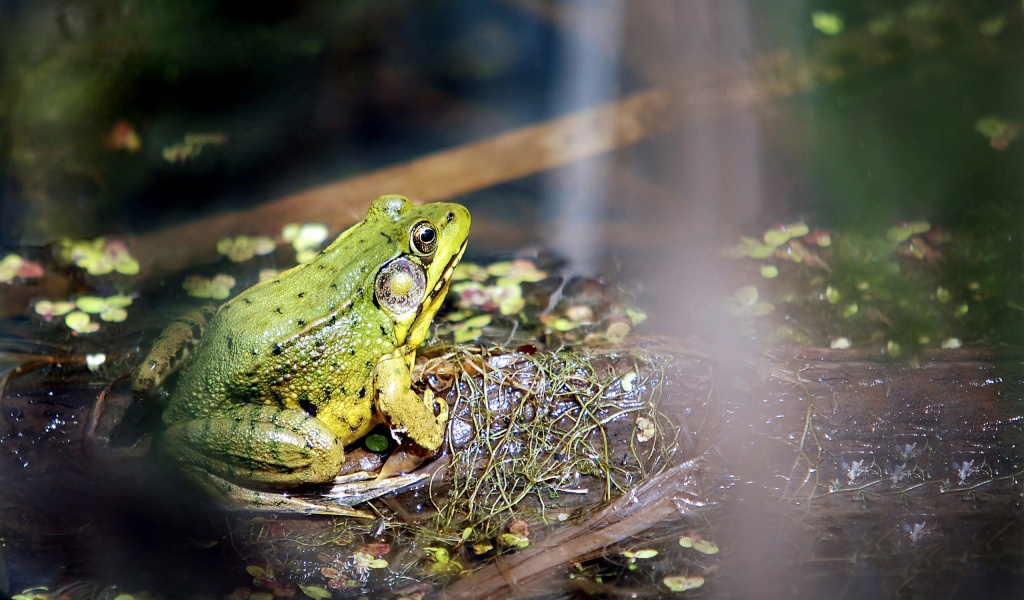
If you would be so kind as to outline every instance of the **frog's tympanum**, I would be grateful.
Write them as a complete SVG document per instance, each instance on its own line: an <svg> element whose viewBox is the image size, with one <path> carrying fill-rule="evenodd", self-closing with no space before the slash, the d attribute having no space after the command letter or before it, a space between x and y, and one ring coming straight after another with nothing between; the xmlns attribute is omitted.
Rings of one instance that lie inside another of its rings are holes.
<svg viewBox="0 0 1024 600"><path fill-rule="evenodd" d="M315 258L252 287L221 306L209 320L180 372L163 415L162 452L225 504L253 509L345 513L301 500L285 491L298 486L333 482L343 463L344 449L382 421L412 453L429 456L443 445L449 408L443 401L420 397L409 387L416 348L426 339L432 319L446 295L454 268L464 252L471 220L468 211L458 204L436 203L413 207L405 197L389 195L374 200L365 219L348 229ZM136 376L136 387L147 387L178 367L170 364L187 342L179 332L192 328L178 324L159 339Z"/></svg>

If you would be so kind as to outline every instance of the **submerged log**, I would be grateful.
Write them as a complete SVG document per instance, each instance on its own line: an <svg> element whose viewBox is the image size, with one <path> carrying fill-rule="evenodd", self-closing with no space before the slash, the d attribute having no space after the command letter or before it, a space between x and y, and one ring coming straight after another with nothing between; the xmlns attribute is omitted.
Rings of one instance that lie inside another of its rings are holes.
<svg viewBox="0 0 1024 600"><path fill-rule="evenodd" d="M955 590L978 583L977 574L995 568L1006 582L1017 583L1024 568L1020 507L1024 469L1021 359L961 350L934 353L908 368L847 352L795 351L766 365L760 384L745 388L719 379L707 360L686 359L665 374L662 412L689 427L681 466L660 471L606 506L602 486L591 486L594 496L569 511L570 518L534 528L528 549L501 548L478 555L448 532L432 544L448 547L458 571L444 571L424 558L425 540L400 529L395 516L407 515L417 532L436 523L428 489L411 490L377 506L384 518L379 525L306 517L273 519L233 518L229 533L222 530L224 515L194 511L150 461L106 464L87 458L81 446L88 413L102 387L82 368L44 370L8 382L0 416L0 501L4 505L3 536L12 591L37 583L41 574L51 581L124 582L129 572L147 574L136 583L149 589L210 590L212 580L230 588L241 559L250 565L279 565L277 584L327 586L329 569L351 564L346 557L368 541L389 539L395 549L387 557L391 570L420 581L459 579L447 588L451 597L528 595L531 589L583 589L601 575L606 583L641 594L665 593L660 578L685 570L706 576L713 596L817 597L869 577L881 595ZM641 563L641 577L623 569L619 553L640 544L660 549L662 562ZM695 531L727 550L720 555L695 558L675 542L687 531ZM620 448L636 435L636 419L620 419L623 431L610 437ZM229 534L234 550L213 557L202 540L226 542ZM370 591L390 582L382 573L359 583ZM154 538L164 547L190 548L171 555L153 552ZM146 524L146 535L129 535L126 523ZM612 375L619 381L637 366L623 364ZM56 574L43 568L54 563L70 566ZM435 475L436 492L442 493L441 478L452 473ZM506 531L509 512L496 529Z"/></svg>

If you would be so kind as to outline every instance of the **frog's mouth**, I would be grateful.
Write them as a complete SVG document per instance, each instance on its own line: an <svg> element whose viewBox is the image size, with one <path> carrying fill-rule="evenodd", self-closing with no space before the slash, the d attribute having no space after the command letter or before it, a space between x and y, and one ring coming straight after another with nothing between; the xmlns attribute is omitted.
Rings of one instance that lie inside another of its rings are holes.
<svg viewBox="0 0 1024 600"><path fill-rule="evenodd" d="M453 272L466 248L465 239L458 251L451 256L434 285L424 296L414 313L405 313L412 316L402 321L409 324L404 335L400 334L396 323L396 338L399 344L407 343L411 340L415 342L414 346L418 346L425 338L429 325L444 299L450 284Z"/></svg>
<svg viewBox="0 0 1024 600"><path fill-rule="evenodd" d="M438 295L446 291L451 281L451 277L467 246L468 239L463 241L457 253L453 254L446 265L441 275L438 279L434 287L428 295L426 300L423 305L431 304Z"/></svg>

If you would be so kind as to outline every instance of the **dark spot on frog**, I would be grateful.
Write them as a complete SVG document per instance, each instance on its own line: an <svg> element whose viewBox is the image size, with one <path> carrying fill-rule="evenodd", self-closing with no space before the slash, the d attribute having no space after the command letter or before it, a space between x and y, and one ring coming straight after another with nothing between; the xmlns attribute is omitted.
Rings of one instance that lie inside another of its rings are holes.
<svg viewBox="0 0 1024 600"><path fill-rule="evenodd" d="M252 301L248 298L244 298L243 301L246 304L252 304Z"/></svg>
<svg viewBox="0 0 1024 600"><path fill-rule="evenodd" d="M388 337L388 335L387 331L383 325L380 325L379 328L382 336L386 337L384 338Z"/></svg>
<svg viewBox="0 0 1024 600"><path fill-rule="evenodd" d="M357 393L358 398L363 399L366 395L366 391L367 391L365 386L362 386Z"/></svg>
<svg viewBox="0 0 1024 600"><path fill-rule="evenodd" d="M390 245L393 241L392 238L385 232L379 232Z"/></svg>
<svg viewBox="0 0 1024 600"><path fill-rule="evenodd" d="M271 283L277 284L281 283L281 280L279 279L275 279L271 281L273 282Z"/></svg>
<svg viewBox="0 0 1024 600"><path fill-rule="evenodd" d="M311 401L306 397L301 397L298 401L299 407L311 416L316 417L317 416L318 408L315 403Z"/></svg>
<svg viewBox="0 0 1024 600"><path fill-rule="evenodd" d="M297 325L300 327L304 327L305 325L305 321L300 319L298 320L297 321Z"/></svg>
<svg viewBox="0 0 1024 600"><path fill-rule="evenodd" d="M328 326L333 325L335 324L337 320L337 315L333 313L328 321Z"/></svg>
<svg viewBox="0 0 1024 600"><path fill-rule="evenodd" d="M283 312L281 307L277 307L276 309L275 307L275 312L279 314L283 315Z"/></svg>
<svg viewBox="0 0 1024 600"><path fill-rule="evenodd" d="M337 283L333 283L328 286L332 289L338 289L338 285Z"/></svg>
<svg viewBox="0 0 1024 600"><path fill-rule="evenodd" d="M448 212L446 216L446 222L449 223L453 221L455 216L453 212Z"/></svg>
<svg viewBox="0 0 1024 600"><path fill-rule="evenodd" d="M333 388L331 384L328 383L323 386L322 390L323 398L330 399Z"/></svg>
<svg viewBox="0 0 1024 600"><path fill-rule="evenodd" d="M298 299L299 298L304 298L304 297L306 293L305 292L301 292L297 294Z"/></svg>
<svg viewBox="0 0 1024 600"><path fill-rule="evenodd" d="M323 270L324 270L327 268L324 264L318 263L317 265L318 269ZM321 252L320 254L321 256L325 253Z"/></svg>
<svg viewBox="0 0 1024 600"><path fill-rule="evenodd" d="M275 355L280 355L282 350L282 348L280 344L275 343L272 349L272 354Z"/></svg>
<svg viewBox="0 0 1024 600"><path fill-rule="evenodd" d="M354 356L356 352L355 349L356 348L349 348L348 350L348 354L352 356Z"/></svg>
<svg viewBox="0 0 1024 600"><path fill-rule="evenodd" d="M229 350L233 349L233 337L228 337L226 341L227 341L227 347Z"/></svg>

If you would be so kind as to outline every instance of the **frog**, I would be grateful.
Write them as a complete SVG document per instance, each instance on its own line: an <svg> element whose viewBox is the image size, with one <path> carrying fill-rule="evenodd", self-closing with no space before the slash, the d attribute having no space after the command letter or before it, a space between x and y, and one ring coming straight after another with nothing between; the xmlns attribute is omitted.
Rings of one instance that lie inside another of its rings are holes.
<svg viewBox="0 0 1024 600"><path fill-rule="evenodd" d="M436 454L444 442L448 416L447 403L429 393L421 397L412 389L412 372L417 349L429 335L432 320L444 301L456 266L465 252L471 221L469 210L456 203L437 202L414 206L407 197L389 193L373 200L364 219L347 229L315 257L249 288L215 309L193 314L172 325L158 338L134 376L133 387L144 394L174 383L164 394L163 429L157 441L158 451L222 505L251 511L296 512L367 516L350 505L417 480L401 474L358 484L339 478L347 447L382 422L405 451L425 459ZM360 486L311 500L295 491L330 484Z"/></svg>

